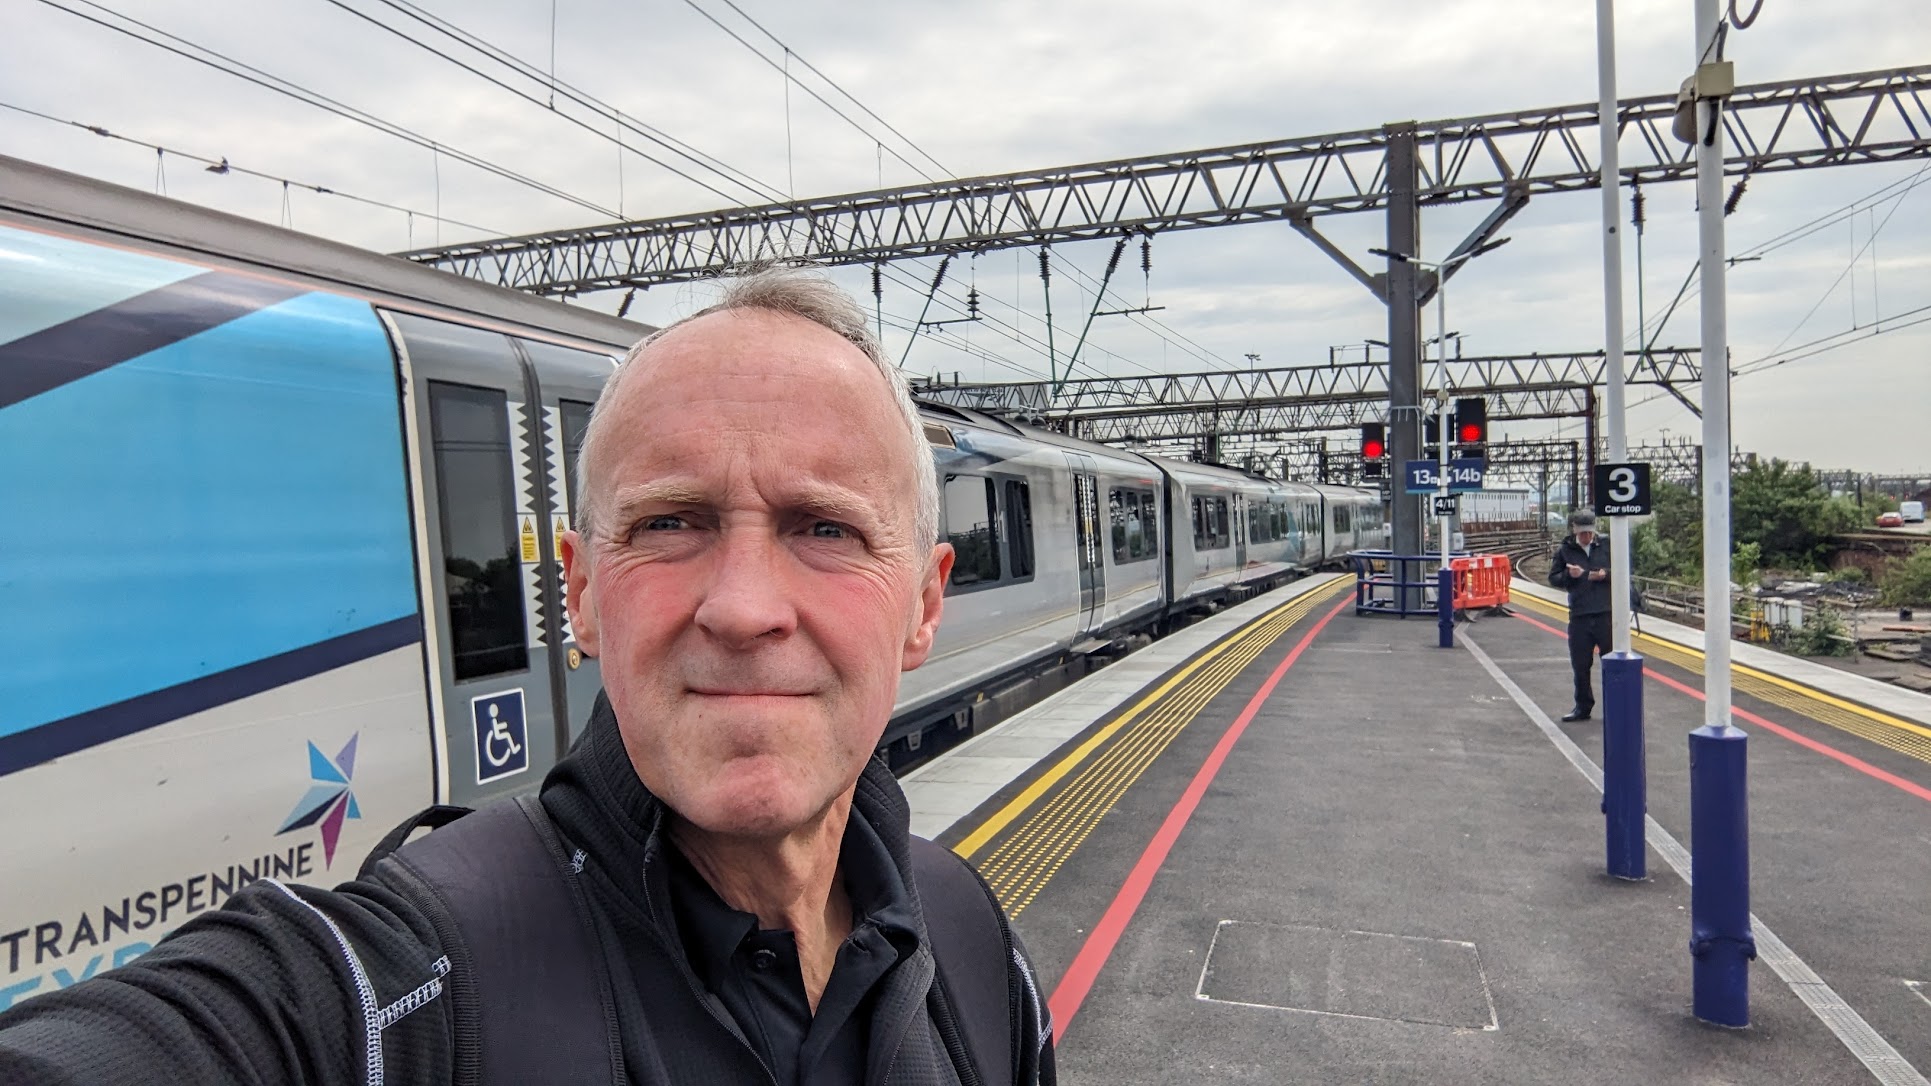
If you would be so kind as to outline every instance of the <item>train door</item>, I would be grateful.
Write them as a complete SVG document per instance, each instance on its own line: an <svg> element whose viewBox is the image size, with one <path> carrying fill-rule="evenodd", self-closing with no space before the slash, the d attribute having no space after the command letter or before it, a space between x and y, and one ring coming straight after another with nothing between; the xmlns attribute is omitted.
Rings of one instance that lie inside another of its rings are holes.
<svg viewBox="0 0 1931 1086"><path fill-rule="evenodd" d="M1246 495L1235 492L1232 496L1231 531L1234 548L1233 568L1238 571L1245 569L1247 564L1248 522L1248 500Z"/></svg>
<svg viewBox="0 0 1931 1086"><path fill-rule="evenodd" d="M544 451L542 472L549 503L547 540L552 563L546 585L546 609L554 599L555 635L549 658L560 749L564 749L583 732L601 684L600 667L579 650L565 602L566 588L562 563L561 534L574 524L578 456L594 403L616 362L607 355L521 339L517 343L534 367L542 406L540 422Z"/></svg>
<svg viewBox="0 0 1931 1086"><path fill-rule="evenodd" d="M1066 453L1074 478L1076 556L1080 585L1081 630L1091 632L1103 623L1105 602L1104 568L1100 547L1102 528L1099 515L1098 489L1093 458L1082 454Z"/></svg>
<svg viewBox="0 0 1931 1086"><path fill-rule="evenodd" d="M411 315L384 313L399 346L412 418L418 569L426 615L424 642L437 743L438 801L473 806L500 795L534 788L561 751L551 660L558 596L544 575L554 564L550 494L543 475L543 443L534 378L523 354L502 334Z"/></svg>

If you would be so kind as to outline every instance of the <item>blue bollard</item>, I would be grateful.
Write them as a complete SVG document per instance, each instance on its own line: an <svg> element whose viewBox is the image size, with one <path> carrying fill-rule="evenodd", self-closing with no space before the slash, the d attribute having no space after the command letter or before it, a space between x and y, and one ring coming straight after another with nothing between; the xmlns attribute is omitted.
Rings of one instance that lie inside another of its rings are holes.
<svg viewBox="0 0 1931 1086"><path fill-rule="evenodd" d="M1438 570L1437 586L1438 594L1437 606L1439 633L1439 647L1451 649L1454 645L1454 603L1453 570L1445 566Z"/></svg>
<svg viewBox="0 0 1931 1086"><path fill-rule="evenodd" d="M1757 956L1750 921L1746 766L1747 736L1735 727L1707 725L1689 733L1691 812L1693 1007L1697 1018L1719 1025L1741 1027L1749 1025L1748 963Z"/></svg>
<svg viewBox="0 0 1931 1086"><path fill-rule="evenodd" d="M1639 880L1646 878L1645 822L1646 810L1646 760L1643 719L1643 657L1634 653L1612 652L1602 657L1604 698L1603 751L1604 789L1603 809L1606 819L1608 873L1616 878Z"/></svg>

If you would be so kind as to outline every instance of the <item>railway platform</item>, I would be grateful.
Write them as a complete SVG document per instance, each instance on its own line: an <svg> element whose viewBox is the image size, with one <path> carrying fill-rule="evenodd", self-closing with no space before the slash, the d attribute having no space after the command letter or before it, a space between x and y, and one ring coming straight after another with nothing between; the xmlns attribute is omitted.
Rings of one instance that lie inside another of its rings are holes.
<svg viewBox="0 0 1931 1086"><path fill-rule="evenodd" d="M1931 699L1813 666L1738 653L1735 722L1749 733L1754 916L1761 957L1751 971L1751 1027L1733 1031L1699 1024L1690 1013L1687 733L1703 722L1694 634L1646 619L1650 877L1629 883L1605 875L1598 723L1558 724L1570 687L1560 606L1517 588L1515 614L1464 625L1453 650L1437 649L1432 623L1352 614L1352 579L1319 575L1239 605L1132 655L906 776L916 829L969 857L1007 904L1051 994L1064 1083L1923 1083L1931 1054Z"/></svg>

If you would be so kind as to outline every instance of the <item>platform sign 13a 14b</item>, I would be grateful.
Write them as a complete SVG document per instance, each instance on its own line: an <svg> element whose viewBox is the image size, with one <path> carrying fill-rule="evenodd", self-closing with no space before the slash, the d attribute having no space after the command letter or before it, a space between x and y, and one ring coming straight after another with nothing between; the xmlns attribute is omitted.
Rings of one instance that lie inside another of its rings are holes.
<svg viewBox="0 0 1931 1086"><path fill-rule="evenodd" d="M1595 467L1592 480L1597 512L1603 516L1647 516L1652 510L1652 495L1649 463L1623 463L1619 464L1600 464Z"/></svg>
<svg viewBox="0 0 1931 1086"><path fill-rule="evenodd" d="M1479 490L1484 486L1486 461L1479 458L1455 458L1448 463L1448 490L1455 492ZM1435 493L1440 487L1439 479L1440 467L1439 462L1426 460L1413 460L1405 462L1404 479L1406 492L1410 494Z"/></svg>

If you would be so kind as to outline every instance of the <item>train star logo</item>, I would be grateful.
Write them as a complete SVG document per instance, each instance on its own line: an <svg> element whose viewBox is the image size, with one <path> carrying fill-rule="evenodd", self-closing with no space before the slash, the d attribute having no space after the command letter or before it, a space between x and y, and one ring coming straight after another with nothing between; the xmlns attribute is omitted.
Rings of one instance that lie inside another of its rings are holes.
<svg viewBox="0 0 1931 1086"><path fill-rule="evenodd" d="M344 821L362 817L351 786L359 735L358 731L331 760L311 740L308 745L311 786L277 832L277 836L319 823L325 855L325 867L331 866Z"/></svg>

